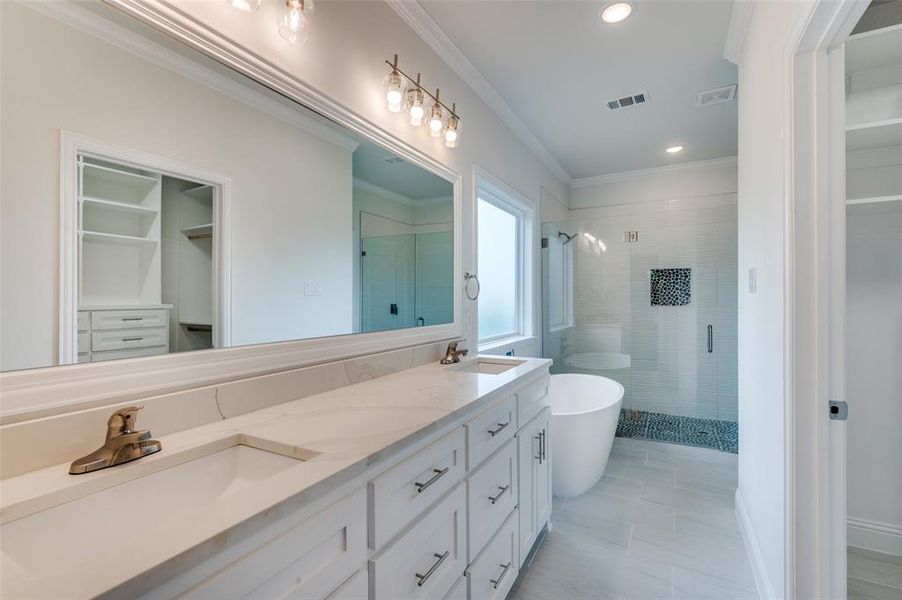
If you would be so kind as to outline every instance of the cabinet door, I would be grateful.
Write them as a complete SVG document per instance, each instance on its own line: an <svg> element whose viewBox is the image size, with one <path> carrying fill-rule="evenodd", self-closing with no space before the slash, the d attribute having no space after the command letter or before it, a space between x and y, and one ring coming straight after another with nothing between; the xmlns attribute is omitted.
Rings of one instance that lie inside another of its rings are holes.
<svg viewBox="0 0 902 600"><path fill-rule="evenodd" d="M535 481L538 444L536 425L537 421L533 419L523 427L517 434L518 457L518 491L519 521L519 559L521 566L536 538L537 531L536 526L537 521L535 509Z"/></svg>
<svg viewBox="0 0 902 600"><path fill-rule="evenodd" d="M547 407L540 414L536 422L538 453L539 458L534 461L535 475L534 479L535 491L535 511L536 519L535 528L537 534L550 518L552 503L550 436L550 411Z"/></svg>

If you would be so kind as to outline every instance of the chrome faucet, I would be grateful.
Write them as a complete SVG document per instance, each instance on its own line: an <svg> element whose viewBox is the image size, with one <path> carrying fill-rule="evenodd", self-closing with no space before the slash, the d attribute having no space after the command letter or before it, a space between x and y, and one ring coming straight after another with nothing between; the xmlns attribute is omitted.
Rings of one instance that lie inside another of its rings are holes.
<svg viewBox="0 0 902 600"><path fill-rule="evenodd" d="M161 442L151 439L151 432L147 430L134 430L138 410L144 407L138 406L132 406L118 410L112 414L107 423L106 441L103 446L90 454L73 462L70 467L69 474L82 474L110 467L137 459L161 451Z"/></svg>
<svg viewBox="0 0 902 600"><path fill-rule="evenodd" d="M460 362L460 357L468 354L468 349L457 350L458 341L454 341L449 343L444 357L440 361L441 364L446 365Z"/></svg>

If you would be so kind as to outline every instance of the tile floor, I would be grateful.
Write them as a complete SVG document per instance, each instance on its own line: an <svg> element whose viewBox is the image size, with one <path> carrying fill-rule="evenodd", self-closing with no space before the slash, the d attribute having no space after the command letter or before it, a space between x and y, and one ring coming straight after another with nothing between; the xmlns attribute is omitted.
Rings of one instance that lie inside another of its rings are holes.
<svg viewBox="0 0 902 600"><path fill-rule="evenodd" d="M848 600L897 600L902 599L902 557L893 556L850 548L848 552Z"/></svg>
<svg viewBox="0 0 902 600"><path fill-rule="evenodd" d="M700 599L733 600L757 599L755 585L734 513L734 492L737 485L737 455L708 449L617 437L604 478L590 491L577 498L555 499L552 518L553 527L520 576L509 597L513 600L648 599Z"/></svg>

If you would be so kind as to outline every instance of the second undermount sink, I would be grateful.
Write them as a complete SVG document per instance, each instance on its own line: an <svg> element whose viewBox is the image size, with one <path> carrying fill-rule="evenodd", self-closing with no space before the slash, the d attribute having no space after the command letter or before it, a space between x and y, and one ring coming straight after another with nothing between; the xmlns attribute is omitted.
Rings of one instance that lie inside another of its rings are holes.
<svg viewBox="0 0 902 600"><path fill-rule="evenodd" d="M289 448L282 452L263 448L251 438L236 436L207 446L194 458L129 480L4 524L0 527L4 556L35 577L51 575L53 566L71 563L73 550L86 559L99 557L126 543L135 535L152 537L155 528L189 521L199 512L217 511L217 503L260 484L268 478L300 465L316 456L318 452Z"/></svg>
<svg viewBox="0 0 902 600"><path fill-rule="evenodd" d="M500 374L527 362L522 360L495 358L477 357L475 359L463 362L454 368L454 370L484 374Z"/></svg>

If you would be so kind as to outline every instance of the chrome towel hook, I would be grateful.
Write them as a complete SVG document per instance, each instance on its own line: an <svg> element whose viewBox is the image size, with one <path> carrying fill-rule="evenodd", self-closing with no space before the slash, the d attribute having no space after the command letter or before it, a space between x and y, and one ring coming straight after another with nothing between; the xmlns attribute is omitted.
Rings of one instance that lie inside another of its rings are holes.
<svg viewBox="0 0 902 600"><path fill-rule="evenodd" d="M477 275L467 272L464 274L465 282L465 291L467 298L471 300L475 300L479 297L480 289L480 284ZM475 282L475 293L471 293L471 288L470 284L471 280Z"/></svg>

